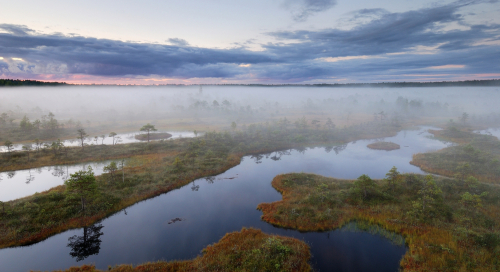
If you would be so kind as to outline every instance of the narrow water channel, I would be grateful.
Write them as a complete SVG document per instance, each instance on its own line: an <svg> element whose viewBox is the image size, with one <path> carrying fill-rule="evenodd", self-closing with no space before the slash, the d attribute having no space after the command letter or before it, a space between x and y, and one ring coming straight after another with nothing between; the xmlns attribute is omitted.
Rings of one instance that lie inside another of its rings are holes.
<svg viewBox="0 0 500 272"><path fill-rule="evenodd" d="M373 178L383 178L391 167L395 166L402 172L423 173L420 169L409 164L412 154L444 148L447 144L430 138L426 127L418 130L404 131L383 140L398 143L402 149L391 151L371 150L365 146L374 140L359 141L342 146L276 152L260 156L247 156L243 158L241 164L216 177L199 179L179 189L132 206L102 221L94 231L87 229L87 234L94 234L94 242L83 255L68 244L84 234L84 229L70 230L31 246L4 249L0 250L0 271L56 270L93 262L98 268L107 269L108 265L123 264L137 264L150 261L190 259L196 257L204 247L217 241L228 232L239 231L243 227L254 227L269 233L295 237L308 243L311 247L313 268L317 271L398 271L400 258L406 253L406 248L380 235L349 228L320 233L311 232L307 233L277 228L260 220L261 212L255 209L259 203L278 201L282 196L270 186L271 180L278 174L293 172L308 172L333 177L354 179L365 173ZM180 218L183 220L169 224L173 218Z"/></svg>
<svg viewBox="0 0 500 272"><path fill-rule="evenodd" d="M104 135L107 136L103 139L99 136L96 143L93 137L98 135L91 136L85 139L84 143L90 145L94 144L98 145L103 144L107 145L118 144L123 144L139 142L144 142L135 138L135 136L141 134L145 133L137 130L136 132L124 133L120 133L114 137L108 137L108 134ZM188 138L196 137L195 136L194 132L184 131L158 131L159 133L166 132L173 136L168 139ZM62 141L65 146L81 146L81 141L75 138ZM18 151L22 150L22 144L14 144L12 150L14 151ZM0 146L0 152L7 152L6 146ZM50 144L52 142L48 140L46 143Z"/></svg>
<svg viewBox="0 0 500 272"><path fill-rule="evenodd" d="M101 175L103 172L103 168L111 162L111 160L105 161L68 165L50 166L23 170L4 172L0 172L0 201L8 201L32 195L38 192L42 192L54 187L61 185L68 179L70 174L74 173L80 170L87 170L88 166L91 166L95 175ZM117 165L120 165L121 161L116 161Z"/></svg>

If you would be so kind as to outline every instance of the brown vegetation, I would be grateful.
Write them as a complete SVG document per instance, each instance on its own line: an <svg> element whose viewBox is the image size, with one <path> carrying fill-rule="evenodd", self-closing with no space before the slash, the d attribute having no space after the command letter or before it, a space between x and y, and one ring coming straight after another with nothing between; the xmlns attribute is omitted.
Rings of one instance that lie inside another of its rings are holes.
<svg viewBox="0 0 500 272"><path fill-rule="evenodd" d="M495 213L499 211L498 197L500 189L485 185L475 187L474 191L489 191L488 197L483 200L479 198L476 206L467 204L462 193L467 191L462 183L449 180L438 180L434 198L425 198L425 212L420 204L425 196L421 196L424 184L420 177L413 175L396 175L395 180L397 185L394 189L381 181L373 181L367 195L363 194L362 184L357 181L340 180L309 174L286 174L275 177L271 185L283 194L283 200L271 203L259 204L258 209L263 212L262 219L267 222L280 227L297 229L301 231L320 231L338 228L353 220L358 220L379 226L404 236L409 249L400 264L404 271L467 271L471 270L496 271L500 268L500 238L499 231L500 219Z"/></svg>
<svg viewBox="0 0 500 272"><path fill-rule="evenodd" d="M169 133L151 133L149 136L149 140L154 140L167 139L173 136ZM148 135L146 134L139 134L134 136L135 138L136 139L142 141L148 141Z"/></svg>
<svg viewBox="0 0 500 272"><path fill-rule="evenodd" d="M367 129L372 127L368 124L341 129L307 129L307 122L304 118L297 129L290 129L286 122L278 123L273 126L265 125L251 125L246 131L230 133L207 132L203 137L180 139L173 141L161 141L109 146L89 146L85 150L78 148L70 148L63 153L40 152L30 167L36 164L41 165L64 163L130 157L125 170L125 182L115 181L105 174L98 178L100 192L88 212L82 212L76 202L67 196L64 187L5 203L5 212L0 214L0 248L4 247L31 244L68 229L87 226L137 202L159 195L184 185L198 178L219 174L240 163L241 157L246 154L253 154L304 146L318 145L320 143L337 144L361 137L379 137L383 135L394 134L398 128L389 124L383 125L377 124L368 134ZM9 158L6 154L0 154L0 160L6 161L8 169L22 169L26 167L24 153L18 152L21 156Z"/></svg>
<svg viewBox="0 0 500 272"><path fill-rule="evenodd" d="M396 144L392 142L376 142L374 143L368 144L367 147L371 149L381 150L385 150L388 151L400 149L400 145Z"/></svg>
<svg viewBox="0 0 500 272"><path fill-rule="evenodd" d="M115 266L105 271L118 272L137 272L141 271L160 272L176 271L181 272L212 271L283 271L300 272L311 271L311 267L308 263L310 256L309 247L302 241L292 238L274 235L269 235L262 232L260 230L243 228L240 232L227 233L219 242L208 246L202 252L203 254L192 260L184 261L174 261L168 262L162 261L143 264L137 266L125 265ZM66 270L56 272L104 272L91 265L86 265L79 267L73 267Z"/></svg>
<svg viewBox="0 0 500 272"><path fill-rule="evenodd" d="M500 142L495 136L477 134L466 130L460 130L454 127L451 127L444 130L429 130L436 138L451 142L457 143L458 145L451 146L435 152L431 152L414 154L410 163L418 167L427 172L449 177L454 177L458 174L465 177L470 175L483 182L499 184L500 178Z"/></svg>

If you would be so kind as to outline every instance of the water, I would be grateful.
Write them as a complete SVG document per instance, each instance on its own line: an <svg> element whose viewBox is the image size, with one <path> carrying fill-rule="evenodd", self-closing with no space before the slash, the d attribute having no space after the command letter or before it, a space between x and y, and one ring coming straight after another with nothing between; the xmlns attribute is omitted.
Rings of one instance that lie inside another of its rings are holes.
<svg viewBox="0 0 500 272"><path fill-rule="evenodd" d="M407 250L403 245L393 245L389 239L366 232L339 230L320 233L313 232L307 233L277 228L260 220L261 212L255 209L259 203L281 200L281 195L271 187L271 181L277 174L293 172L310 172L333 177L354 179L365 173L374 178L383 178L391 167L395 166L402 172L423 173L420 169L409 164L412 154L444 148L447 144L430 138L424 127L418 130L400 132L397 136L383 139L401 145L401 149L392 151L371 150L365 146L374 140L365 140L331 148L313 148L300 151L294 150L260 156L247 156L243 158L241 164L212 179L199 179L186 186L146 201L138 203L102 221L102 235L94 240L90 253L99 253L87 257L78 263L77 258L70 255L69 238L75 235L83 236L83 229L66 231L34 245L0 250L0 270L11 271L46 270L65 269L71 266L94 262L98 268L106 269L108 265L123 264L135 264L158 260L190 259L197 256L204 247L216 242L228 232L239 231L243 227L254 227L269 233L294 237L309 243L313 255L312 262L315 269L321 271L398 271L400 260ZM167 224L174 218L182 218L183 221Z"/></svg>
<svg viewBox="0 0 500 272"><path fill-rule="evenodd" d="M500 139L500 128L487 128L489 129L474 131L476 133L488 135L494 136Z"/></svg>
<svg viewBox="0 0 500 272"><path fill-rule="evenodd" d="M109 133L105 136L107 137L103 139L99 137L97 143L98 145L103 144L108 145L112 145L114 141L119 144L123 144L139 142L145 142L135 139L135 135L144 134L144 132L137 131L138 132L125 133L121 133L116 135L113 141L113 137L108 137ZM173 136L167 139L190 138L195 137L194 132L182 131L167 131ZM81 146L81 141L75 138L76 139L71 139L62 141L65 146ZM94 136L88 138L83 142L89 145L96 144L94 138L95 134ZM17 151L22 150L22 144L14 144L12 150ZM6 146L0 146L0 152L7 152ZM53 142L45 142L50 144ZM158 131L161 132L168 132L166 131Z"/></svg>
<svg viewBox="0 0 500 272"><path fill-rule="evenodd" d="M69 175L81 170L87 170L87 166L91 166L95 175L101 175L103 172L103 168L112 161L103 161L101 162L95 162L70 165L65 165L42 167L33 169L23 170L4 172L0 172L0 201L9 201L31 195L38 192L42 192L52 188L63 184L65 180L69 178ZM117 165L120 165L121 161L116 161Z"/></svg>

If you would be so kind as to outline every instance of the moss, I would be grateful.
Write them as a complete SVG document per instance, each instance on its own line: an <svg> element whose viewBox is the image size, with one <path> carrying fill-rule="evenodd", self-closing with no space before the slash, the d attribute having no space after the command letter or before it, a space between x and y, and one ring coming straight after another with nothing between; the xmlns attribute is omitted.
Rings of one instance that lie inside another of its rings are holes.
<svg viewBox="0 0 500 272"><path fill-rule="evenodd" d="M376 143L368 144L367 146L368 148L373 149L380 150L384 150L388 151L400 149L400 145L390 142L374 142Z"/></svg>
<svg viewBox="0 0 500 272"><path fill-rule="evenodd" d="M406 271L456 271L467 268L472 262L483 271L498 271L500 254L499 235L500 219L496 213L500 211L500 204L497 199L500 195L500 188L483 184L472 189L477 192L488 192L488 196L482 199L482 207L475 208L465 205L461 196L471 188L463 187L463 183L447 179L437 179L436 185L439 190L433 190L439 194L431 199L427 198L425 213L421 215L411 212L422 207L414 204L421 202L420 195L425 182L421 175L398 175L397 186L393 187L385 181L376 180L371 193L373 197L363 199L363 195L356 192L356 182L351 180L343 180L302 173L277 175L272 182L272 186L283 195L283 200L271 203L260 203L257 208L263 212L262 220L280 227L296 229L302 231L321 231L339 228L353 221L358 221L377 226L403 236L408 246L408 250L401 262L401 268Z"/></svg>
<svg viewBox="0 0 500 272"><path fill-rule="evenodd" d="M301 272L312 271L308 262L311 256L307 244L299 240L292 238L274 235L269 235L262 232L260 230L243 228L240 232L227 233L219 242L208 246L202 250L203 254L192 260L184 261L174 261L168 262L162 261L143 264L135 266L125 265L110 267L107 271L115 272L162 271L194 272L199 271L283 271ZM73 267L63 271L65 272L103 272L90 265L86 265L79 267Z"/></svg>

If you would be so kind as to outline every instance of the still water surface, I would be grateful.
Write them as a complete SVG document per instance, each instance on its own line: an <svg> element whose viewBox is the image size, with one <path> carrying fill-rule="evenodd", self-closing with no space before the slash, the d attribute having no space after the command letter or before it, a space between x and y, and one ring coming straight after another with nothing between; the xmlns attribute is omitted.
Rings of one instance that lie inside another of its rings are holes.
<svg viewBox="0 0 500 272"><path fill-rule="evenodd" d="M95 175L101 175L103 172L103 168L111 162L111 160L106 161L85 163L70 165L64 165L43 167L31 169L5 172L0 172L0 201L8 201L35 194L63 184L65 180L69 178L69 175L80 170L87 170L88 166L91 166ZM121 161L116 161L117 165L120 166Z"/></svg>
<svg viewBox="0 0 500 272"><path fill-rule="evenodd" d="M474 132L481 134L489 135L497 137L499 140L500 138L500 128L488 128L488 129L476 131Z"/></svg>
<svg viewBox="0 0 500 272"><path fill-rule="evenodd" d="M405 254L406 248L378 235L343 229L320 233L301 233L297 231L276 228L260 220L261 212L255 209L260 202L271 202L281 200L281 195L271 187L270 182L278 174L293 172L308 172L333 177L354 179L365 173L373 178L383 178L391 167L395 166L402 172L423 173L420 169L409 164L412 154L444 148L449 144L431 139L426 127L416 130L399 132L397 136L383 139L399 144L402 149L391 151L371 150L366 147L372 140L362 140L342 146L278 152L260 156L247 156L243 158L241 164L213 178L199 179L186 186L163 195L136 204L102 221L102 228L87 231L88 235L94 234L93 244L88 244L88 253L96 253L88 257L79 253L67 245L85 233L83 229L70 230L31 246L5 249L0 250L0 271L17 271L65 269L73 265L93 263L99 268L106 269L108 265L127 263L134 264L158 260L190 259L196 257L204 247L217 241L228 232L239 231L243 227L254 227L269 233L290 236L303 240L311 246L312 264L317 271L397 271L401 257ZM182 221L169 224L173 218L182 218Z"/></svg>
<svg viewBox="0 0 500 272"><path fill-rule="evenodd" d="M141 134L145 133L137 130L136 132L124 133L117 134L114 138L110 137L109 138L107 133L106 136L103 140L100 136L96 143L93 136L89 137L83 143L90 145L95 144L99 145L103 144L108 145L112 145L114 140L114 144L123 144L139 142L144 142L135 138L135 136ZM160 133L166 132L173 136L168 139L186 138L190 138L195 137L194 132L184 131L157 131ZM65 146L81 146L81 141L75 138L62 141ZM17 151L22 150L22 144L14 144L12 150ZM7 152L6 146L0 146L0 152ZM51 144L52 142L50 141L45 143Z"/></svg>

